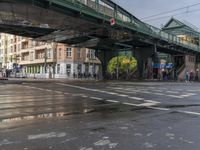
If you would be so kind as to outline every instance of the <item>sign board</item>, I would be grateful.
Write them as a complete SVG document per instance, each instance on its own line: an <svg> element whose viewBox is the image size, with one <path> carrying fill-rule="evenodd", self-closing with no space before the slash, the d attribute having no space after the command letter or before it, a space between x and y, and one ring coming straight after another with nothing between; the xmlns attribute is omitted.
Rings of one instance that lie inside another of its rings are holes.
<svg viewBox="0 0 200 150"><path fill-rule="evenodd" d="M111 18L110 21L110 25L112 26L116 24L116 22L115 18Z"/></svg>
<svg viewBox="0 0 200 150"><path fill-rule="evenodd" d="M169 64L166 64L166 68L170 69L174 67L175 66L171 63L167 63Z"/></svg>
<svg viewBox="0 0 200 150"><path fill-rule="evenodd" d="M165 68L169 69L173 68L174 65L172 63L164 64L155 63L154 65L153 63L153 68L157 68L161 69Z"/></svg>

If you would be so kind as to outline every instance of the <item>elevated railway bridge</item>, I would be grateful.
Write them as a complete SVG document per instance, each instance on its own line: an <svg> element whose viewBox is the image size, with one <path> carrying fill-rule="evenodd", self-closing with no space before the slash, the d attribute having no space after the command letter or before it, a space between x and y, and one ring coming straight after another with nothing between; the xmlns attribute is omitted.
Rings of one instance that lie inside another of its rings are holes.
<svg viewBox="0 0 200 150"><path fill-rule="evenodd" d="M185 41L173 34L171 34L162 30L147 24L141 21L130 13L112 1L110 0L0 0L0 32L8 33L23 36L34 38L36 40L40 41L65 43L77 47L84 47L96 49L98 57L102 60L103 65L106 66L109 59L114 56L117 50L132 50L139 63L140 74L143 74L143 64L145 59L152 56L158 52L162 52L174 55L192 55L198 58L200 53L200 48L199 44Z"/></svg>

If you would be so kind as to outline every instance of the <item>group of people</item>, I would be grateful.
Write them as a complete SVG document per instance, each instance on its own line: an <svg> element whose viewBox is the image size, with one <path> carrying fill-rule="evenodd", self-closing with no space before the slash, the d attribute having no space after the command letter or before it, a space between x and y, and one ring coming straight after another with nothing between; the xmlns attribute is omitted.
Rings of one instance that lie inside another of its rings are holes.
<svg viewBox="0 0 200 150"><path fill-rule="evenodd" d="M94 79L98 80L99 79L99 75L95 73L91 74L92 73L77 73L79 74L73 73L73 78L76 79L74 78L85 79Z"/></svg>
<svg viewBox="0 0 200 150"><path fill-rule="evenodd" d="M6 69L1 69L0 72L0 77L5 78L11 77L10 76L12 72L12 70Z"/></svg>
<svg viewBox="0 0 200 150"><path fill-rule="evenodd" d="M192 71L188 72L190 71L186 71L185 76L185 80L186 82L190 82L193 81L198 80L198 74L196 74Z"/></svg>

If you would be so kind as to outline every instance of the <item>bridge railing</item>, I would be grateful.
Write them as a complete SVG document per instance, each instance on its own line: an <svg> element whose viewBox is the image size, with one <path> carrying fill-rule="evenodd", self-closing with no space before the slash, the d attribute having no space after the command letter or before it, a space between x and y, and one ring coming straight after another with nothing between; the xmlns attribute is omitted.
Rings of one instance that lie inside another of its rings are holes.
<svg viewBox="0 0 200 150"><path fill-rule="evenodd" d="M117 23L123 26L131 29L136 30L144 34L149 35L153 37L162 39L163 40L172 44L174 44L200 52L200 49L198 45L193 44L193 43L181 40L180 38L176 36L165 32L160 29L145 23L141 22L141 21L136 19L132 16L127 16L129 15L124 14L118 10L116 10L110 6L109 6L105 4L101 4L94 1L96 0L59 0L62 1L67 1L77 5L78 6L83 5L89 8L98 14L100 14L108 18L115 18L117 21Z"/></svg>
<svg viewBox="0 0 200 150"><path fill-rule="evenodd" d="M157 36L155 37L161 38L166 41L171 43L179 45L184 47L193 49L194 50L199 51L199 46L190 42L182 40L178 37L175 35L167 33L157 28L147 24L146 25L152 30L151 33L154 33L150 35L155 36Z"/></svg>

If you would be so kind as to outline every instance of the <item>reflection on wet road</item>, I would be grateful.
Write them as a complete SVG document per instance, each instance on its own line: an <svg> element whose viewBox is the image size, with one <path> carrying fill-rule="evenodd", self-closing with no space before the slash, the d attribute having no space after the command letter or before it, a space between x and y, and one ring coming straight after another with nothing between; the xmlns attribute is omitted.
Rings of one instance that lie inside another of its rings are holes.
<svg viewBox="0 0 200 150"><path fill-rule="evenodd" d="M103 101L99 101L95 100L92 101L87 98L79 97L72 96L71 94L64 94L55 92L43 91L36 89L31 88L21 85L2 85L4 86L0 86L0 121L4 121L9 119L10 118L14 120L20 120L20 118L28 119L37 118L59 116L70 114L79 113L87 113L91 111L97 107L105 106L109 104Z"/></svg>

